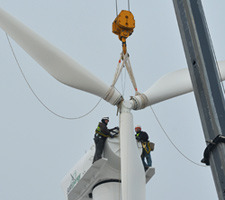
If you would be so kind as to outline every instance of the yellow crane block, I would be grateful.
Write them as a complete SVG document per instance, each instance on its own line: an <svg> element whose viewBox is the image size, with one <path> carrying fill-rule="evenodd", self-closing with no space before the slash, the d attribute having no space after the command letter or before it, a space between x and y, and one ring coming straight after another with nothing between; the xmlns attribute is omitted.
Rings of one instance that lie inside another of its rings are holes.
<svg viewBox="0 0 225 200"><path fill-rule="evenodd" d="M112 24L112 32L116 34L122 42L123 46L123 51L125 55L126 52L126 39L132 34L135 27L135 22L133 14L130 11L122 10L118 16L115 19Z"/></svg>

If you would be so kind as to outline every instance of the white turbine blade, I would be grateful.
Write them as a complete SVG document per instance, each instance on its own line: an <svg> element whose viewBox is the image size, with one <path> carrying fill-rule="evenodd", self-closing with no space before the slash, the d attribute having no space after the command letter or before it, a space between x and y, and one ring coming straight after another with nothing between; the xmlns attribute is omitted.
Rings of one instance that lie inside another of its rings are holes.
<svg viewBox="0 0 225 200"><path fill-rule="evenodd" d="M138 152L137 144L135 140L132 114L129 112L125 112L120 114L120 137L121 159L121 173L122 195L122 200L145 200L145 194L146 196L145 189L145 174L143 165L141 159L140 155Z"/></svg>
<svg viewBox="0 0 225 200"><path fill-rule="evenodd" d="M69 86L91 93L100 97L105 98L108 91L110 87L96 77L84 68L71 58L61 51L52 45L16 19L12 16L0 8L0 27L11 37L36 61L49 73L59 81ZM118 91L112 91L112 93L108 96L107 101L114 105L117 104L121 97Z"/></svg>
<svg viewBox="0 0 225 200"><path fill-rule="evenodd" d="M193 91L192 83L190 78L190 74L189 73L188 68L186 68L167 74L161 78L151 87L145 92L143 93L147 96L148 100L148 105L151 105L180 95Z"/></svg>
<svg viewBox="0 0 225 200"><path fill-rule="evenodd" d="M218 62L219 70L220 76L221 74L220 81L224 81L225 79L225 59L224 61L220 61Z"/></svg>
<svg viewBox="0 0 225 200"><path fill-rule="evenodd" d="M155 104L174 97L188 93L193 91L193 88L188 68L185 68L180 70L170 73L167 74L161 78L151 87L146 91L143 93L147 98L147 99L144 97L140 95L134 97L138 103L136 110L137 109L138 109L151 105ZM225 61L220 61L222 62L218 62L218 64L220 71L221 76L220 79L221 81L225 80ZM145 99L145 101L142 100Z"/></svg>
<svg viewBox="0 0 225 200"><path fill-rule="evenodd" d="M168 74L164 76L160 79L150 88L145 92L144 93L148 98L148 105L151 105L171 98L188 93L193 91L193 88L188 68L186 68ZM221 61L223 62L218 62L218 64L221 76L220 81L221 81L225 80L225 61Z"/></svg>

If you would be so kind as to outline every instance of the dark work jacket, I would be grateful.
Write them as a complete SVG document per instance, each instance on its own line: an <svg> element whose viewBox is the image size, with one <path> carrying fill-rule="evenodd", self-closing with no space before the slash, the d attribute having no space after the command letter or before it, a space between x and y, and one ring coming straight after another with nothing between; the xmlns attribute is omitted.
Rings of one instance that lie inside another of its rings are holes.
<svg viewBox="0 0 225 200"><path fill-rule="evenodd" d="M148 140L149 138L147 133L143 131L139 131L135 136L138 142L141 142L142 146L142 156L143 156L150 153L151 149L150 150L150 145Z"/></svg>
<svg viewBox="0 0 225 200"><path fill-rule="evenodd" d="M149 138L147 133L143 131L138 131L140 132L137 132L135 136L137 140L137 141L142 142L147 142Z"/></svg>
<svg viewBox="0 0 225 200"><path fill-rule="evenodd" d="M114 129L108 129L106 124L105 124L101 122L99 122L98 126L95 132L95 133L100 135L101 136L106 139L108 137L112 137L111 133L109 132L113 130Z"/></svg>

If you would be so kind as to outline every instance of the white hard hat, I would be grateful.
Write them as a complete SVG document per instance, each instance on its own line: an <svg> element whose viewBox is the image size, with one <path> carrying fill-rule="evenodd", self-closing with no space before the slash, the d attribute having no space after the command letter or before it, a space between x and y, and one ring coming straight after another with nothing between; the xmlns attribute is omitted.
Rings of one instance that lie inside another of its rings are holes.
<svg viewBox="0 0 225 200"><path fill-rule="evenodd" d="M108 120L109 122L109 117L103 117L102 120Z"/></svg>

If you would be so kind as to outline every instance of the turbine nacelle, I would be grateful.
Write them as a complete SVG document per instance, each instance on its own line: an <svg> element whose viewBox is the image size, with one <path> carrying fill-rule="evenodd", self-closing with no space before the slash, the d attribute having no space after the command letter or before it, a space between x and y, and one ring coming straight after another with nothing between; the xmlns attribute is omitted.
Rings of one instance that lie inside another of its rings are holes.
<svg viewBox="0 0 225 200"><path fill-rule="evenodd" d="M93 158L95 151L94 144L90 149L77 163L67 174L62 181L62 187L66 197L69 200L87 200L91 197L95 200L102 200L106 199L105 194L107 194L107 200L121 199L121 167L120 158L121 154L120 149L120 141L119 136L112 139L110 138L106 141L105 148L103 154L104 158L101 159L92 164ZM152 178L155 172L155 168L149 168L145 173L145 177L146 183ZM142 152L142 147L140 143L136 143L138 150L139 158ZM105 195L101 195L104 193ZM143 168L143 166L140 167Z"/></svg>

